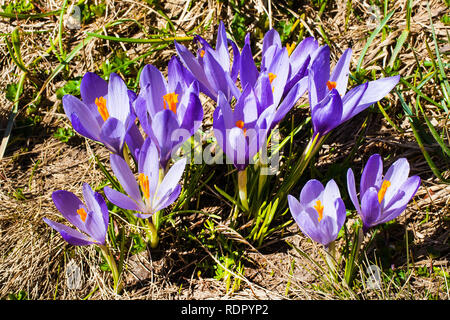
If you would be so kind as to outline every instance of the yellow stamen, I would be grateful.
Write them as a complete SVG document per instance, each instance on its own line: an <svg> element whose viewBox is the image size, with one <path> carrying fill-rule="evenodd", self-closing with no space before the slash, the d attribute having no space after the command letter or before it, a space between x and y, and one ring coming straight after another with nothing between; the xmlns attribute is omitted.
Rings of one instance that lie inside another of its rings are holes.
<svg viewBox="0 0 450 320"><path fill-rule="evenodd" d="M203 58L205 54L205 50L201 50L200 53L201 58Z"/></svg>
<svg viewBox="0 0 450 320"><path fill-rule="evenodd" d="M247 130L248 129L244 128L244 124L246 124L241 120L239 120L235 122L236 126L237 127L243 130L245 136Z"/></svg>
<svg viewBox="0 0 450 320"><path fill-rule="evenodd" d="M138 177L139 182L140 186L145 198L148 199L149 199L150 194L149 193L149 183L148 176L142 173L140 173Z"/></svg>
<svg viewBox="0 0 450 320"><path fill-rule="evenodd" d="M273 80L278 76L272 73L268 73L270 74L267 76L269 76L269 80L272 85Z"/></svg>
<svg viewBox="0 0 450 320"><path fill-rule="evenodd" d="M287 44L286 46L288 53L289 57L291 54L294 50L296 46L296 44L294 43L290 44Z"/></svg>
<svg viewBox="0 0 450 320"><path fill-rule="evenodd" d="M178 94L176 94L173 92L174 93L169 93L163 96L164 108L165 109L169 108L172 111L176 114L177 108L178 98Z"/></svg>
<svg viewBox="0 0 450 320"><path fill-rule="evenodd" d="M273 80L278 76L272 73L269 73L269 80L272 85ZM272 86L272 92L274 92L274 86Z"/></svg>
<svg viewBox="0 0 450 320"><path fill-rule="evenodd" d="M107 109L106 106L106 100L105 98L101 96L101 97L95 99L95 104L97 105L98 109L99 112L103 120L105 121L109 118L109 114Z"/></svg>
<svg viewBox="0 0 450 320"><path fill-rule="evenodd" d="M324 207L319 199L318 201L317 199L316 204L314 207L318 213L319 215L318 219L319 223L321 221L323 217L323 213Z"/></svg>
<svg viewBox="0 0 450 320"><path fill-rule="evenodd" d="M385 194L387 190L390 186L391 185L390 181L386 180L384 180L378 193L378 199L380 204L383 200L385 196Z"/></svg>
<svg viewBox="0 0 450 320"><path fill-rule="evenodd" d="M327 81L327 86L329 90L335 89L337 85L336 82L331 81Z"/></svg>
<svg viewBox="0 0 450 320"><path fill-rule="evenodd" d="M77 213L80 217L83 222L85 222L87 215L87 214L84 208L79 208L81 209L77 209Z"/></svg>

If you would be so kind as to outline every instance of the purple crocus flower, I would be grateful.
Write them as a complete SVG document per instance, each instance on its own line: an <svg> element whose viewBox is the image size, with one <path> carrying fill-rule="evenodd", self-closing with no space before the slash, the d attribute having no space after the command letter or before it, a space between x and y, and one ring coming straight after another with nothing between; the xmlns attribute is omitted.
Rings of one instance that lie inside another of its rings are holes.
<svg viewBox="0 0 450 320"><path fill-rule="evenodd" d="M155 144L148 137L143 145L139 155L138 166L138 176L137 181L127 163L120 157L114 154L110 155L111 168L127 195L108 187L104 187L105 194L109 201L121 208L129 210L137 211L136 216L142 218L147 218L159 211L167 207L177 199L181 191L181 187L178 183L184 171L186 164L186 157L174 163L160 182L160 176L159 155Z"/></svg>
<svg viewBox="0 0 450 320"><path fill-rule="evenodd" d="M204 93L216 102L218 96L218 92L222 91L229 100L232 97L239 97L240 92L235 83L236 82L239 70L240 53L236 44L232 41L227 39L225 27L222 20L219 25L215 49L205 40L199 36L194 37L201 46L195 56L184 46L175 41L175 45L178 55L183 63L198 81L200 86L200 91ZM233 64L230 63L230 57L228 49L228 44L230 44L233 50Z"/></svg>
<svg viewBox="0 0 450 320"><path fill-rule="evenodd" d="M330 180L325 187L317 180L313 179L307 182L301 191L299 199L291 195L288 195L288 201L290 210L293 217L302 232L310 238L315 241L322 244L326 247L337 238L339 232L345 222L346 214L346 210L337 185L334 180Z"/></svg>
<svg viewBox="0 0 450 320"><path fill-rule="evenodd" d="M213 116L213 127L215 136L218 144L222 149L228 158L239 171L243 171L256 154L266 142L268 131L268 117L270 114L266 112L261 116L258 115L258 101L252 88L248 85L244 90L242 94L237 101L233 111L228 101L223 93L219 92L217 107Z"/></svg>
<svg viewBox="0 0 450 320"><path fill-rule="evenodd" d="M323 136L342 123L348 120L371 105L382 99L395 87L401 76L388 77L373 81L367 82L356 87L347 92L347 86L349 74L349 68L352 51L350 48L346 50L337 63L333 71L330 76L330 48L326 45L316 50L313 54L312 61L308 71L309 84L308 86L311 111L311 117L313 125L314 133Z"/></svg>
<svg viewBox="0 0 450 320"><path fill-rule="evenodd" d="M173 153L190 137L196 132L201 125L203 117L203 108L199 96L198 82L191 78L185 71L187 71L181 64L175 56L170 60L168 71L168 82L164 77L160 71L155 67L151 65L146 65L142 71L140 81L141 91L134 103L134 107L143 129L147 135L151 137L159 151L161 167L165 168ZM133 141L138 141L136 137ZM137 131L134 135L138 136Z"/></svg>
<svg viewBox="0 0 450 320"><path fill-rule="evenodd" d="M415 194L420 185L421 181L420 176L414 176L408 177L410 169L407 159L401 158L393 163L383 177L383 162L380 154L374 154L369 159L365 166L361 177L360 186L360 191L361 207L357 196L355 184L355 178L352 169L349 169L347 173L347 185L350 198L362 219L363 225L363 231L366 232L369 228L389 221L394 219L404 211L408 203Z"/></svg>
<svg viewBox="0 0 450 320"><path fill-rule="evenodd" d="M109 222L109 213L104 198L98 193L93 191L87 183L83 183L83 195L86 205L75 195L71 192L61 190L53 192L52 197L54 203L57 208L66 219L75 226L78 230L69 227L63 224L55 222L46 218L43 219L48 225L60 233L64 240L73 245L81 246L93 244L104 245Z"/></svg>
<svg viewBox="0 0 450 320"><path fill-rule="evenodd" d="M290 51L286 48L281 46L281 41L277 32L272 28L265 36L263 42L263 57L261 65L261 73L256 67L251 50L249 34L247 34L244 46L242 50L240 62L240 78L243 89L248 85L253 86L258 102L259 109L258 112L260 115L268 109L267 113L271 113L272 117L269 122L270 129L279 123L305 92L308 87L308 83L306 75L306 69L310 60L310 53L317 47L317 42L312 38L304 39L290 57Z"/></svg>
<svg viewBox="0 0 450 320"><path fill-rule="evenodd" d="M135 117L131 111L131 103L135 96L126 86L123 80L115 73L110 74L109 83L94 73L88 72L83 76L80 87L81 100L71 95L65 95L62 100L65 113L69 118L74 129L82 135L88 138L103 143L112 153L122 154L126 133L134 123Z"/></svg>
<svg viewBox="0 0 450 320"><path fill-rule="evenodd" d="M271 29L265 35L263 41L261 68L261 72L266 72L273 83L274 98L276 103L292 89L295 84L307 75L307 68L311 60L311 55L318 47L318 42L313 37L309 37L302 40L297 46L293 45L282 46L279 34L275 29ZM241 57L241 79L242 85L244 88L247 81L254 85L257 73L256 68L251 53L249 38L247 34L245 45L242 50Z"/></svg>

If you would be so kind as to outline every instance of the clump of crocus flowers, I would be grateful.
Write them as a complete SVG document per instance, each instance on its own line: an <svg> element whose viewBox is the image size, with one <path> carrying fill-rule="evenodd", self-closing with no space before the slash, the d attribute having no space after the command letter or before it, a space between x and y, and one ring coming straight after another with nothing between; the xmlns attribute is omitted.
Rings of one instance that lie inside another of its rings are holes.
<svg viewBox="0 0 450 320"><path fill-rule="evenodd" d="M263 168L260 151L266 147L271 133L304 94L308 92L313 134L309 143L275 195L282 202L287 202L294 218L302 232L331 251L346 218L346 209L336 182L331 179L324 187L319 180L309 180L301 190L299 198L289 195L312 158L332 130L386 96L399 81L399 76L390 77L364 83L347 91L351 49L347 49L330 74L330 48L326 45L322 46L311 36L298 43L283 46L278 32L271 28L263 38L260 67L255 62L248 33L242 51L226 34L225 25L220 21L215 48L199 36L194 37L199 46L195 56L183 45L174 41L177 54L169 61L167 80L154 65L146 65L140 73L139 92L129 90L119 75L111 72L108 81L91 72L85 73L80 86L81 99L71 95L63 96L63 107L74 129L81 135L104 145L110 152L110 166L120 186L106 186L103 190L106 197L115 206L131 212L147 224L151 248L158 245L158 222L163 210L169 208L178 198L182 189L181 181L188 159L173 160L182 145L198 131L204 115L199 94L204 94L217 104L213 116L213 130L217 144L237 171L239 207L248 213L254 214L260 209L261 199L248 199L247 185L257 183L258 197L266 180L262 173L253 181L248 182L247 167L253 164ZM395 218L402 212L417 190L421 180L415 176L408 178L409 166L406 159L398 159L383 177L381 156L375 155L370 158L362 175L359 200L356 191L353 170L348 171L348 189L351 200L362 220L364 232L374 226ZM83 189L84 203L72 193L62 190L53 192L53 200L58 210L77 230L47 219L46 223L59 232L66 241L73 245L96 245L100 247L113 272L115 290L119 290L119 273L108 247L106 236L110 218L104 198L85 183Z"/></svg>

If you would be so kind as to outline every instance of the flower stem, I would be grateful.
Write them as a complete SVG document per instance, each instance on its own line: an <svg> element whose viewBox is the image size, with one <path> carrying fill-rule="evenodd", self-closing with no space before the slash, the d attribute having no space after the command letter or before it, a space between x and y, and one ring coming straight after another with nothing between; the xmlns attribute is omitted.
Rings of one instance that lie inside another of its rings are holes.
<svg viewBox="0 0 450 320"><path fill-rule="evenodd" d="M245 170L238 171L238 181L239 195L241 203L243 207L247 212L249 211L249 207L247 197L247 168L243 169Z"/></svg>
<svg viewBox="0 0 450 320"><path fill-rule="evenodd" d="M159 239L157 231L154 224L149 220L151 219L145 219L148 227L146 230L148 235L151 248L155 248L157 247L159 243ZM153 218L158 213L156 213L151 217Z"/></svg>
<svg viewBox="0 0 450 320"><path fill-rule="evenodd" d="M336 253L335 246L335 241L332 241L332 242L328 244L328 246L325 251L326 251L326 261L330 271L331 278L337 280L337 276L335 262L336 261L335 258Z"/></svg>
<svg viewBox="0 0 450 320"><path fill-rule="evenodd" d="M103 255L105 258L111 270L113 278L114 286L114 292L118 294L119 294L122 288L120 280L120 274L118 269L114 258L111 253L109 249L106 245L99 245Z"/></svg>

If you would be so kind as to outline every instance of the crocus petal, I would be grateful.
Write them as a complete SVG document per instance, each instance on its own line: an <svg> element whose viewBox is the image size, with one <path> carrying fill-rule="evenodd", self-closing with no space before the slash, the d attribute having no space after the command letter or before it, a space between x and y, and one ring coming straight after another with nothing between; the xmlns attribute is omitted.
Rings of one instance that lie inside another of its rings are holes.
<svg viewBox="0 0 450 320"><path fill-rule="evenodd" d="M166 208L175 202L179 196L181 192L181 188L182 189L180 185L176 185L174 189L165 196L164 198L160 199L156 207L155 208L155 212L159 211Z"/></svg>
<svg viewBox="0 0 450 320"><path fill-rule="evenodd" d="M232 68L230 74L230 76L234 83L235 82L236 82L238 75L240 67L241 53L240 55L239 49L235 43L235 42L229 39L228 40L229 45L231 45L233 52L233 61Z"/></svg>
<svg viewBox="0 0 450 320"><path fill-rule="evenodd" d="M357 196L356 189L354 174L351 168L349 168L347 172L347 187L349 195L349 196L355 208L360 215L361 215L361 211L358 198Z"/></svg>
<svg viewBox="0 0 450 320"><path fill-rule="evenodd" d="M317 40L313 37L307 37L298 44L293 51L290 56L290 62L292 69L292 74L295 75L300 71L310 55L318 48L318 44Z"/></svg>
<svg viewBox="0 0 450 320"><path fill-rule="evenodd" d="M360 112L374 103L381 100L383 98L396 86L400 79L399 75L396 76L388 77L369 82L366 90L358 105L356 106L355 111Z"/></svg>
<svg viewBox="0 0 450 320"><path fill-rule="evenodd" d="M68 242L69 244L79 246L84 246L89 245L95 243L93 239L82 233L74 229L60 223L58 223L46 218L43 218L44 222L61 234L64 240Z"/></svg>
<svg viewBox="0 0 450 320"><path fill-rule="evenodd" d="M231 158L235 166L239 170L244 170L248 164L249 156L248 144L245 136L243 130L237 127L233 127L228 133L228 139L230 147L227 151L226 155Z"/></svg>
<svg viewBox="0 0 450 320"><path fill-rule="evenodd" d="M86 210L85 206L77 196L71 192L63 190L59 190L52 193L52 199L56 207L60 212L63 216L67 220L76 227L83 232L87 233L87 230L80 216L77 212L77 210L82 208Z"/></svg>
<svg viewBox="0 0 450 320"><path fill-rule="evenodd" d="M161 72L153 65L146 65L143 69L139 81L141 88L146 88L147 109L153 109L147 111L152 115L164 109L164 101L163 96L167 93L167 84L165 79Z"/></svg>
<svg viewBox="0 0 450 320"><path fill-rule="evenodd" d="M348 120L353 117L364 109L358 107L358 106L368 86L368 82L363 84L358 86L352 89L344 96L342 100L343 104L343 111L342 118L341 122L344 122Z"/></svg>
<svg viewBox="0 0 450 320"><path fill-rule="evenodd" d="M126 130L125 125L121 121L116 118L111 117L107 119L102 127L100 134L100 139L110 151L118 154L122 154L123 146L125 138Z"/></svg>
<svg viewBox="0 0 450 320"><path fill-rule="evenodd" d="M283 100L277 110L273 120L272 127L279 123L292 108L306 91L308 87L308 81L306 77L298 82L289 92L288 94Z"/></svg>
<svg viewBox="0 0 450 320"><path fill-rule="evenodd" d="M137 201L141 199L141 195L139 189L136 179L128 165L124 159L117 155L111 153L110 158L110 164L115 176L126 193L132 198Z"/></svg>
<svg viewBox="0 0 450 320"><path fill-rule="evenodd" d="M94 192L90 186L86 182L83 185L83 196L87 206L90 212L88 214L85 221L85 224L87 232L91 237L103 245L105 242L106 234L109 222L109 214L108 209L104 200L102 196L98 193Z"/></svg>
<svg viewBox="0 0 450 320"><path fill-rule="evenodd" d="M149 181L149 194L154 195L158 186L160 173L159 154L156 144L152 140L151 138L147 138L142 149L138 164L139 169L139 173L144 173L148 177Z"/></svg>
<svg viewBox="0 0 450 320"><path fill-rule="evenodd" d="M274 29L270 29L270 30L266 32L264 37L263 40L263 45L262 52L265 53L269 47L274 46L278 47L282 47L281 40L279 33Z"/></svg>
<svg viewBox="0 0 450 320"><path fill-rule="evenodd" d="M367 189L361 200L361 216L363 223L363 231L366 232L368 228L369 228L377 224L378 219L379 220L381 212L381 208L380 204L378 200L378 190L373 187L369 187L371 188Z"/></svg>
<svg viewBox="0 0 450 320"><path fill-rule="evenodd" d="M217 92L211 85L208 79L202 66L198 62L195 56L184 46L179 44L175 40L175 47L179 57L186 67L203 86L206 90L205 94L207 94L211 99L216 100L217 98Z"/></svg>
<svg viewBox="0 0 450 320"><path fill-rule="evenodd" d="M390 182L390 186L387 189L383 200L385 204L389 203L392 198L397 192L408 178L409 173L410 169L409 164L406 158L400 158L393 163L386 173L384 179Z"/></svg>
<svg viewBox="0 0 450 320"><path fill-rule="evenodd" d="M323 196L323 202L326 203L334 204L335 200L341 197L339 189L336 183L332 178L326 185L324 189Z"/></svg>
<svg viewBox="0 0 450 320"><path fill-rule="evenodd" d="M149 111L148 113L146 94L141 91L141 92L137 98L134 103L134 108L142 128L147 135L149 135L151 131L151 117L149 117ZM153 117L156 113L156 112L150 114L152 114Z"/></svg>
<svg viewBox="0 0 450 320"><path fill-rule="evenodd" d="M104 189L105 196L107 197L110 202L119 207L128 210L139 211L137 212L145 211L145 204L141 201L137 199L133 199L107 186Z"/></svg>
<svg viewBox="0 0 450 320"><path fill-rule="evenodd" d="M384 210L381 219L378 223L384 223L394 219L398 216L405 210L408 203L416 193L420 185L421 181L420 177L416 176L412 176L405 181L398 191L396 195L392 197L391 201L383 208Z"/></svg>
<svg viewBox="0 0 450 320"><path fill-rule="evenodd" d="M248 84L252 87L255 86L259 73L255 64L251 50L250 44L245 44L241 52L240 65L241 84L244 89Z"/></svg>
<svg viewBox="0 0 450 320"><path fill-rule="evenodd" d="M236 86L235 86L228 73L226 73L222 67L213 57L209 52L206 52L203 58L204 60L205 73L209 80L215 92L222 91L226 96L229 100L232 96L239 97L240 93Z"/></svg>
<svg viewBox="0 0 450 320"><path fill-rule="evenodd" d="M273 95L274 104L278 105L284 93L285 86L288 79L289 73L289 56L286 48L282 48L274 57L268 69L269 72L275 74L276 78L272 81Z"/></svg>
<svg viewBox="0 0 450 320"><path fill-rule="evenodd" d="M167 196L168 193L174 190L176 186L179 182L184 172L186 166L187 158L183 158L174 163L165 176L159 187L157 192L157 196L161 199Z"/></svg>
<svg viewBox="0 0 450 320"><path fill-rule="evenodd" d="M224 22L220 21L217 35L216 44L216 49L218 60L218 61L222 66L225 71L229 71L230 69L230 58L228 50L228 44L226 32Z"/></svg>
<svg viewBox="0 0 450 320"><path fill-rule="evenodd" d="M99 123L96 118L96 114L92 111L82 102L77 98L71 95L66 95L62 97L63 106L64 110L69 119L72 123L72 125L77 132L86 137L93 140L99 141L101 128Z"/></svg>
<svg viewBox="0 0 450 320"><path fill-rule="evenodd" d="M368 160L365 166L361 177L360 186L360 195L361 199L368 188L372 187L376 187L378 190L381 186L383 169L383 164L381 156L378 154L373 154Z"/></svg>
<svg viewBox="0 0 450 320"><path fill-rule="evenodd" d="M130 103L128 94L128 90L124 81L115 73L111 73L108 84L108 93L107 108L110 116L115 118L125 124L126 121L130 114Z"/></svg>
<svg viewBox="0 0 450 320"><path fill-rule="evenodd" d="M309 86L309 98L310 106L314 106L324 99L328 91L327 85L326 85L330 75L330 48L325 45L316 50L314 54L314 58L311 59L312 62L308 70Z"/></svg>
<svg viewBox="0 0 450 320"><path fill-rule="evenodd" d="M263 113L265 109L266 109L274 103L273 97L272 86L269 79L268 72L261 72L259 76L255 85L254 92L258 99L258 113L259 115Z"/></svg>
<svg viewBox="0 0 450 320"><path fill-rule="evenodd" d="M254 123L258 118L258 106L256 97L254 92L251 86L247 85L236 103L233 114L234 120L238 121L239 120L243 121L246 127Z"/></svg>
<svg viewBox="0 0 450 320"><path fill-rule="evenodd" d="M201 125L203 118L204 114L202 105L198 95L198 89L194 89L194 86L197 86L197 82L194 82L184 96L181 105L186 107L182 115L181 110L177 113L178 117L182 119L180 127L189 131L192 136L195 133Z"/></svg>
<svg viewBox="0 0 450 320"><path fill-rule="evenodd" d="M195 80L192 74L182 64L177 56L173 56L169 62L168 67L168 88L169 92L174 92L178 84L182 84L184 90Z"/></svg>
<svg viewBox="0 0 450 320"><path fill-rule="evenodd" d="M174 141L173 137L174 131L180 128L176 115L169 109L165 109L157 113L152 122L152 130L151 135L158 148L160 154L160 158L161 166L164 168L168 160L170 160L174 146L178 144L181 141Z"/></svg>
<svg viewBox="0 0 450 320"><path fill-rule="evenodd" d="M135 123L134 122L128 130L125 136L125 141L128 147L133 158L137 161L139 153L140 147L141 149L143 142L144 144L144 139L139 129Z"/></svg>
<svg viewBox="0 0 450 320"><path fill-rule="evenodd" d="M351 48L347 48L337 63L332 72L329 81L336 82L336 88L341 96L345 96L348 81L349 73L349 68L351 60L352 51Z"/></svg>
<svg viewBox="0 0 450 320"><path fill-rule="evenodd" d="M325 190L321 182L315 179L310 179L304 186L301 191L300 196L300 203L304 206L308 206L314 201L319 198L322 193Z"/></svg>
<svg viewBox="0 0 450 320"><path fill-rule="evenodd" d="M108 84L106 81L96 74L91 72L87 72L83 77L80 84L80 91L81 97L83 101L86 105L94 105L95 107L95 102L96 98L106 97L108 93Z"/></svg>
<svg viewBox="0 0 450 320"><path fill-rule="evenodd" d="M341 99L339 94L336 89L333 89L325 99L324 99L312 109L311 114L311 120L313 124L314 133L319 134L323 136L338 126L341 122L341 117L343 108Z"/></svg>
<svg viewBox="0 0 450 320"><path fill-rule="evenodd" d="M322 237L318 231L317 225L316 221L318 221L316 217L311 218L311 216L305 211L303 206L296 198L291 195L288 195L288 202L291 213L295 221L302 232L308 237L313 240L317 242L322 243Z"/></svg>

